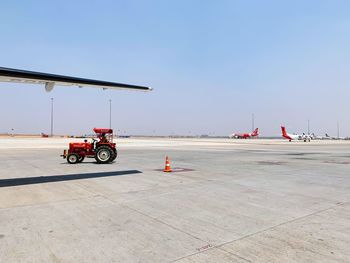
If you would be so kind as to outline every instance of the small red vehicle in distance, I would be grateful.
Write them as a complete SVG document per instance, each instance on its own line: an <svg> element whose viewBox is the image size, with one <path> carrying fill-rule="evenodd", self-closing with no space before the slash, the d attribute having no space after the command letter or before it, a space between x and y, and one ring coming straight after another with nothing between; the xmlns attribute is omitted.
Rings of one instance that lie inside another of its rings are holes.
<svg viewBox="0 0 350 263"><path fill-rule="evenodd" d="M81 163L85 158L95 158L96 162L101 164L113 162L117 156L116 143L113 143L113 130L108 128L94 128L93 130L96 134L97 139L93 138L91 142L84 140L84 142L69 143L69 147L68 151L64 149L63 155L61 155L64 159L66 158L68 163L72 164Z"/></svg>

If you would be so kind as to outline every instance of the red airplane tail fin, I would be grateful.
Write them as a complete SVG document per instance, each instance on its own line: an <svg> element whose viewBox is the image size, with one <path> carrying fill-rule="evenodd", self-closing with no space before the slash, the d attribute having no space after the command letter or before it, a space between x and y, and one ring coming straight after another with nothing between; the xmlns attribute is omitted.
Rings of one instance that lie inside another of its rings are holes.
<svg viewBox="0 0 350 263"><path fill-rule="evenodd" d="M283 126L281 126L282 134L283 136L287 136L286 128Z"/></svg>
<svg viewBox="0 0 350 263"><path fill-rule="evenodd" d="M252 136L258 136L258 128L257 128L253 131Z"/></svg>

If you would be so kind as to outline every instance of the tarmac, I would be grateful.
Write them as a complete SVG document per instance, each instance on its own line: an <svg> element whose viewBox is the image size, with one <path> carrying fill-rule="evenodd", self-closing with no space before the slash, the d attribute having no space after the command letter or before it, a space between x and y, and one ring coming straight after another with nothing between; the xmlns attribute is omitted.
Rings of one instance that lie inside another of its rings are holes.
<svg viewBox="0 0 350 263"><path fill-rule="evenodd" d="M81 141L77 139L55 138L10 138L2 137L0 144L0 262L176 262L180 263L195 262L350 262L350 141L335 141L289 142L285 140L260 140L135 138L118 139L118 157L113 164L99 165L89 158L80 164L70 165L59 156L70 141ZM176 168L174 173L162 173L166 154L170 159L172 168Z"/></svg>

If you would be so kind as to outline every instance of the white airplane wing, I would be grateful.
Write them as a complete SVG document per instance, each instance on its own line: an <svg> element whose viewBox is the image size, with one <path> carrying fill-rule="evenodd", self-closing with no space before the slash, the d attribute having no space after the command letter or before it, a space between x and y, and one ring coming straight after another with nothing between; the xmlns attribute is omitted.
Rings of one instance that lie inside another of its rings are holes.
<svg viewBox="0 0 350 263"><path fill-rule="evenodd" d="M150 91L153 89L149 87L126 84L97 80L89 79L67 76L52 74L37 72L15 69L0 67L0 82L11 82L18 83L37 84L41 84L45 85L45 89L48 93L53 89L55 85L60 86L68 86L87 87L91 87L107 89L124 89L144 91Z"/></svg>

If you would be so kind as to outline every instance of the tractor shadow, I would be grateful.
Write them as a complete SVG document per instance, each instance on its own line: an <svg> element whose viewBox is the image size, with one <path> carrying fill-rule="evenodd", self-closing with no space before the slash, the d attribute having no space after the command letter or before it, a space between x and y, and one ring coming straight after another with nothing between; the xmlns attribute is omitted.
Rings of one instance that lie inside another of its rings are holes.
<svg viewBox="0 0 350 263"><path fill-rule="evenodd" d="M25 185L38 184L67 181L76 180L87 179L107 177L119 176L135 174L139 174L143 172L137 170L127 170L123 171L116 171L108 172L90 173L76 174L60 175L46 176L30 177L18 178L4 179L0 179L0 187L8 187Z"/></svg>

